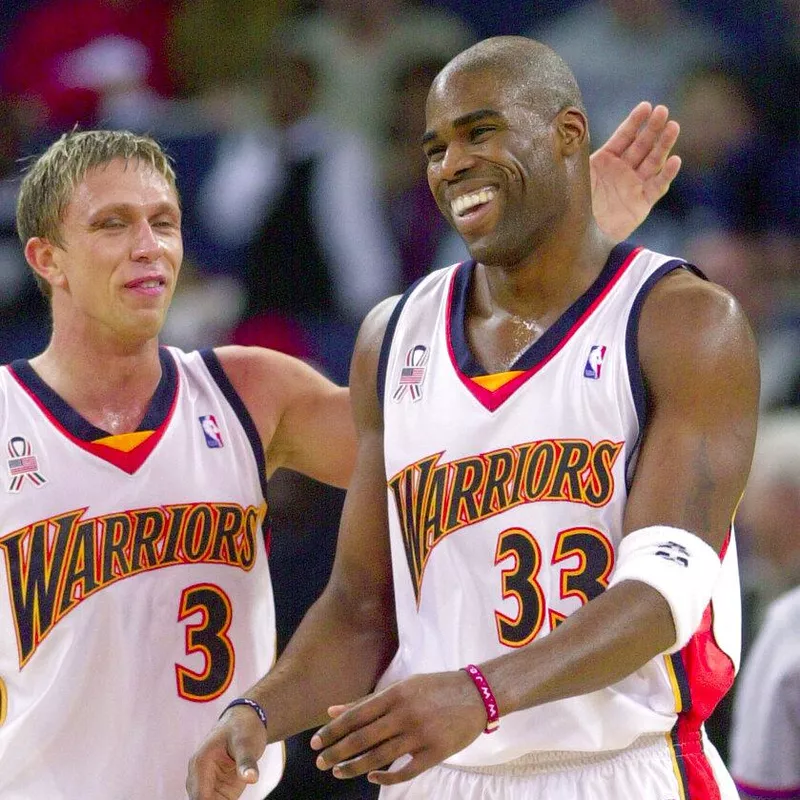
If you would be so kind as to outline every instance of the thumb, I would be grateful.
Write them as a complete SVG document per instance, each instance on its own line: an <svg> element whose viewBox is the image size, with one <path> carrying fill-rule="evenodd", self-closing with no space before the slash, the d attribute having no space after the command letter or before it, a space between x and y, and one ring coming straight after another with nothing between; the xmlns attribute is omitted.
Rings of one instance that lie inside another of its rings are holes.
<svg viewBox="0 0 800 800"><path fill-rule="evenodd" d="M230 756L235 763L238 775L245 783L254 784L259 780L259 772L257 761L263 750L252 736L238 735L231 738L229 750Z"/></svg>

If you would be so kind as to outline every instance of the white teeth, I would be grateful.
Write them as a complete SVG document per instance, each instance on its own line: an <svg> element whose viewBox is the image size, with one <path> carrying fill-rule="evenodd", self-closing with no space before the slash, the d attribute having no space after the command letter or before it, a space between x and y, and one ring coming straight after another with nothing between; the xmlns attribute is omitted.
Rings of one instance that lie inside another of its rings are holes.
<svg viewBox="0 0 800 800"><path fill-rule="evenodd" d="M495 190L490 188L485 188L467 195L460 196L451 202L451 207L452 211L455 216L462 216L474 207L487 203L496 196Z"/></svg>
<svg viewBox="0 0 800 800"><path fill-rule="evenodd" d="M139 285L142 288L155 288L161 285L160 281L156 279L152 280L142 281Z"/></svg>

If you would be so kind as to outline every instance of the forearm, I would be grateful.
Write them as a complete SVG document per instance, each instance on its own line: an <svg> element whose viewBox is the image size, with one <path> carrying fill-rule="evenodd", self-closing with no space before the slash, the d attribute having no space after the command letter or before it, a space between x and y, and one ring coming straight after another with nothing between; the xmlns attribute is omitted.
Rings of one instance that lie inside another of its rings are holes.
<svg viewBox="0 0 800 800"><path fill-rule="evenodd" d="M610 686L634 672L655 656L671 647L675 641L675 629L668 603L660 594L647 585L638 581L625 581L597 597L574 614L547 636L515 652L484 663L481 667L497 699L501 715L564 698L584 694Z"/></svg>
<svg viewBox="0 0 800 800"><path fill-rule="evenodd" d="M279 741L297 733L328 721L327 708L332 705L353 701L370 692L395 652L396 638L392 624L393 610L386 614L380 602L362 603L357 614L330 586L308 612L273 669L245 694L260 703L268 715L268 735L270 741Z"/></svg>

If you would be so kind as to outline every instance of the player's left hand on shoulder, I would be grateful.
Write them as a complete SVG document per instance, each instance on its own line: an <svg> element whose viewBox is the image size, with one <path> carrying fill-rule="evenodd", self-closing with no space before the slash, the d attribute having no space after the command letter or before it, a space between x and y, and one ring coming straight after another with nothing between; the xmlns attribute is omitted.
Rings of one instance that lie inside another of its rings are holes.
<svg viewBox="0 0 800 800"><path fill-rule="evenodd" d="M332 707L329 712L334 719L318 731L311 740L312 749L319 751L317 766L322 770L331 769L336 778L351 778L366 774L372 783L389 785L407 781L466 747L480 735L486 723L485 709L471 681L462 671L412 676L349 706ZM401 758L394 769L390 766Z"/></svg>

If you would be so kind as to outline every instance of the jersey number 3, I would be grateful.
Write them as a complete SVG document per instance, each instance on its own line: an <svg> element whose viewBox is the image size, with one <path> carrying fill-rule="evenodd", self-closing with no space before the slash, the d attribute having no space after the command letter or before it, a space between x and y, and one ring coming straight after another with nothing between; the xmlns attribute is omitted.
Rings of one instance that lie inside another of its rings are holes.
<svg viewBox="0 0 800 800"><path fill-rule="evenodd" d="M233 675L235 658L233 645L227 634L231 623L232 609L230 600L220 587L210 584L199 584L183 589L177 621L181 622L198 612L202 614L200 622L186 624L186 655L200 653L204 659L204 668L199 673L179 664L175 665L178 694L185 699L197 702L208 702L218 697L228 688Z"/></svg>
<svg viewBox="0 0 800 800"><path fill-rule="evenodd" d="M510 528L499 534L495 556L495 566L510 558L514 558L513 565L502 570L502 594L505 599L514 598L517 603L517 614L514 618L495 610L495 618L499 641L509 647L521 647L532 641L541 630L548 615L551 630L565 619L566 615L546 606L544 593L539 581L542 564L542 555L539 543L529 531L521 528ZM563 565L558 570L560 598L576 597L582 605L597 596L606 588L614 562L613 548L608 540L601 532L591 528L579 527L561 531L556 538L550 564L555 567L570 560L570 565Z"/></svg>

